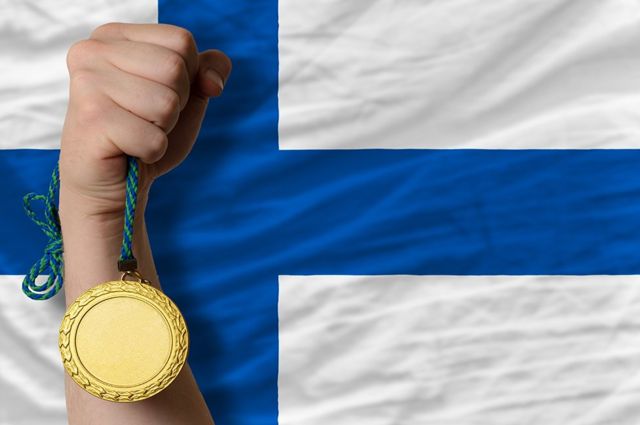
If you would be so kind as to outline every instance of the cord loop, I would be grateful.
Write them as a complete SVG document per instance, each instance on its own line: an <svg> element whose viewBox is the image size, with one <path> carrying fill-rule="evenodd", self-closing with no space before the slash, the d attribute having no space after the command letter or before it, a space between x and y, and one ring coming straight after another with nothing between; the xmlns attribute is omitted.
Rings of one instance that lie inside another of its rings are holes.
<svg viewBox="0 0 640 425"><path fill-rule="evenodd" d="M48 239L43 256L32 266L22 282L22 291L30 298L36 300L45 300L51 298L59 292L63 284L63 242L56 198L59 192L59 164L55 165L50 184L46 195L29 193L23 197L23 205L26 215L44 232ZM134 222L138 191L139 167L137 161L134 157L128 157L125 204L125 215L122 244L118 267L119 271L133 271L138 266L132 250ZM32 207L35 201L41 201L44 206L44 217L40 219ZM49 272L47 280L41 284L36 282L37 276Z"/></svg>

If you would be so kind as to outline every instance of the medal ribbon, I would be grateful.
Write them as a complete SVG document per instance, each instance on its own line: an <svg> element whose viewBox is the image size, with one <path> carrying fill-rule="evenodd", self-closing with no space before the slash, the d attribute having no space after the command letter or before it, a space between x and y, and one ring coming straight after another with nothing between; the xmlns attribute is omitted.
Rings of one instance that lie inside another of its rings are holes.
<svg viewBox="0 0 640 425"><path fill-rule="evenodd" d="M56 198L59 193L59 164L56 163L46 195L31 193L26 194L23 199L23 204L26 214L35 224L39 226L48 238L48 242L45 248L43 256L32 266L22 282L22 291L30 298L36 300L46 300L57 294L63 285L63 246L61 229ZM134 222L138 191L139 166L135 157L127 157L127 166L125 208L123 237L118 267L120 271L134 271L138 266L132 250ZM38 218L31 204L35 201L41 201L44 205L44 219ZM36 278L49 270L48 280L40 284L36 283Z"/></svg>

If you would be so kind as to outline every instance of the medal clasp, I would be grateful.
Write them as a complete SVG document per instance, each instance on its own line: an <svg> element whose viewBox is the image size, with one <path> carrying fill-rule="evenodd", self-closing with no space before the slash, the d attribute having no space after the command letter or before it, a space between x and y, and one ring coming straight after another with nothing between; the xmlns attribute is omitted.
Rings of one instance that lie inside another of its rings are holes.
<svg viewBox="0 0 640 425"><path fill-rule="evenodd" d="M134 269L135 270L128 270L124 271L120 279L124 281L128 280L125 278L130 277L137 281L141 283L150 284L151 282L143 277L140 273L139 271Z"/></svg>

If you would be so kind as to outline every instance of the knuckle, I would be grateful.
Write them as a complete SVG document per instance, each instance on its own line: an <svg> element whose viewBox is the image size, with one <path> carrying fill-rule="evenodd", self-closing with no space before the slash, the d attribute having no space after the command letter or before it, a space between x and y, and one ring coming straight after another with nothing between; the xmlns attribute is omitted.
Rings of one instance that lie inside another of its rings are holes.
<svg viewBox="0 0 640 425"><path fill-rule="evenodd" d="M160 109L159 113L161 122L165 124L173 118L180 110L180 97L175 91L171 90L165 90L160 97L159 101Z"/></svg>
<svg viewBox="0 0 640 425"><path fill-rule="evenodd" d="M174 37L176 46L179 52L185 56L195 47L195 41L193 36L191 32L183 28L177 27L175 31Z"/></svg>
<svg viewBox="0 0 640 425"><path fill-rule="evenodd" d="M76 109L78 121L88 125L97 123L104 119L107 109L103 103L95 99L90 100L88 99L77 103Z"/></svg>
<svg viewBox="0 0 640 425"><path fill-rule="evenodd" d="M172 53L168 55L166 62L166 71L169 79L173 82L178 82L182 77L185 71L185 66L183 58L179 54L175 53Z"/></svg>
<svg viewBox="0 0 640 425"><path fill-rule="evenodd" d="M73 92L77 92L84 93L93 88L96 87L96 78L93 73L89 70L85 69L76 69L70 73L70 87Z"/></svg>
<svg viewBox="0 0 640 425"><path fill-rule="evenodd" d="M98 41L91 39L83 39L72 44L67 53L66 58L67 67L70 72L81 67L90 62L100 44Z"/></svg>
<svg viewBox="0 0 640 425"><path fill-rule="evenodd" d="M167 148L168 144L168 139L166 133L159 129L157 129L150 134L147 141L146 146L146 159L150 161L154 162L160 159L164 154Z"/></svg>
<svg viewBox="0 0 640 425"><path fill-rule="evenodd" d="M94 38L94 37L106 34L111 34L117 31L119 31L119 26L120 24L116 22L109 22L100 25L93 30L90 35L90 38Z"/></svg>

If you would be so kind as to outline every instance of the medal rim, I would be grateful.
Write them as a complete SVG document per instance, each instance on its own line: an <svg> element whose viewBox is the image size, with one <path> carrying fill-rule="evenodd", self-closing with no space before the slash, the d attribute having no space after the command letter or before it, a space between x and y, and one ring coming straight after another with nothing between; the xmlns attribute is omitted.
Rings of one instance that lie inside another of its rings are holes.
<svg viewBox="0 0 640 425"><path fill-rule="evenodd" d="M189 335L183 316L173 301L164 293L148 284L127 280L115 280L102 283L84 292L69 306L61 323L59 334L59 347L65 370L77 384L92 395L105 400L117 402L132 402L148 398L161 391L173 382L186 362L189 345ZM93 306L114 297L116 293L123 293L128 297L135 298L142 302L147 302L158 310L167 324L171 334L172 347L165 364L159 372L153 377L141 384L126 386L110 384L91 374L78 358L75 338L77 330L83 316L89 312Z"/></svg>

